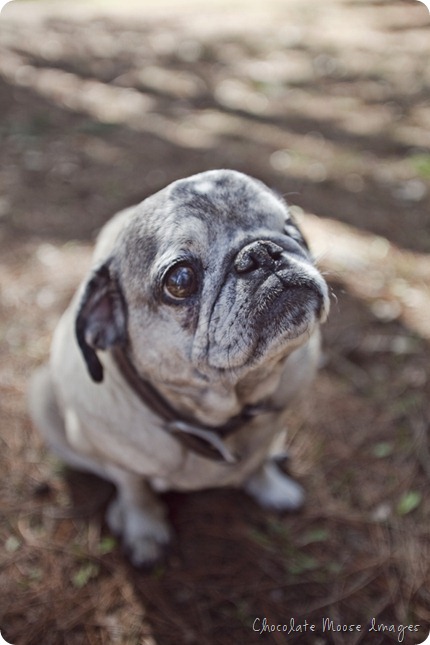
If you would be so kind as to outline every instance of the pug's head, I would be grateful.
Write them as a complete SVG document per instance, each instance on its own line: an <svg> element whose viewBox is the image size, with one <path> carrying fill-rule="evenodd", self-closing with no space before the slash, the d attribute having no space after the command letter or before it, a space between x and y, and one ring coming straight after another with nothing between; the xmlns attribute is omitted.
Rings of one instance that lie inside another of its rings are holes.
<svg viewBox="0 0 430 645"><path fill-rule="evenodd" d="M313 264L308 247L299 229L289 213L285 202L260 182L240 173L226 170L204 172L174 183L137 206L115 242L107 259L98 266L88 280L81 299L76 324L77 337L91 376L96 381L103 380L103 369L96 350L109 350L117 346L125 347L137 371L142 377L177 390L193 388L196 383L209 387L215 381L234 385L248 373L280 361L295 348L307 340L328 312L328 290L325 282Z"/></svg>

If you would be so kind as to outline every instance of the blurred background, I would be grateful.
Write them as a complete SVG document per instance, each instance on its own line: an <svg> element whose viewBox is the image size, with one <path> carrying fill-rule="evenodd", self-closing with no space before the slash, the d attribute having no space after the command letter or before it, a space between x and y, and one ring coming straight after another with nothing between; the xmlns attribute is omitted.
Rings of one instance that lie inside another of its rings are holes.
<svg viewBox="0 0 430 645"><path fill-rule="evenodd" d="M413 0L232 0L61 2L14 0L1 11L0 24L0 630L9 643L29 645L155 645L287 642L285 634L258 634L251 629L255 618L267 617L269 623L316 622L316 634L291 633L287 640L313 645L399 642L398 632L367 633L372 618L385 625L421 625L417 632L406 632L404 643L422 643L430 628L429 478L430 222L430 14L424 5ZM305 230L316 259L334 291L331 316L324 328L324 356L309 409L291 415L289 442L291 470L309 493L302 513L281 517L262 511L239 492L227 490L165 496L177 536L165 565L150 574L132 571L103 523L103 510L113 490L95 478L69 473L46 452L26 413L25 393L31 371L47 358L52 330L89 264L92 243L101 225L119 209L139 201L175 179L210 168L235 168L258 178L284 195ZM362 623L362 633L321 633L323 616L342 624Z"/></svg>

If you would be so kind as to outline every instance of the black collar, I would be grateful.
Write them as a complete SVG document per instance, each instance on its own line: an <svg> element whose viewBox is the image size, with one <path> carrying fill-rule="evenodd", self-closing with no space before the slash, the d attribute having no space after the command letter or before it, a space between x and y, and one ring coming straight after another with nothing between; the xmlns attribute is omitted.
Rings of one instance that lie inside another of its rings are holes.
<svg viewBox="0 0 430 645"><path fill-rule="evenodd" d="M260 414L275 411L275 409L264 405L252 406L245 406L239 414L231 418L223 426L213 427L203 425L175 410L153 386L152 384L140 377L126 350L117 346L111 352L116 365L124 378L135 393L151 411L164 421L163 428L172 435L189 450L203 457L216 461L223 461L230 464L238 463L239 459L224 443L224 439L239 430L254 417Z"/></svg>

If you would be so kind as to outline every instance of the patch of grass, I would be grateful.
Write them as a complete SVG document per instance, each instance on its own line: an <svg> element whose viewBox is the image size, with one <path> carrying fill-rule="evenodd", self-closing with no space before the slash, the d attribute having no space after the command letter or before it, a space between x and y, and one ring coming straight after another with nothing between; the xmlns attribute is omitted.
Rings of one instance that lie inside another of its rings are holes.
<svg viewBox="0 0 430 645"><path fill-rule="evenodd" d="M316 528L310 530L306 532L300 540L301 547L302 546L310 544L323 542L327 541L330 537L330 533L327 529L323 528Z"/></svg>
<svg viewBox="0 0 430 645"><path fill-rule="evenodd" d="M417 509L420 505L422 501L422 496L420 492L416 491L406 491L402 496L397 506L396 510L397 514L403 516L408 514Z"/></svg>
<svg viewBox="0 0 430 645"><path fill-rule="evenodd" d="M296 552L295 556L293 560L287 564L287 570L290 574L294 576L301 575L309 571L314 571L320 568L320 563L317 559L312 556L302 553Z"/></svg>
<svg viewBox="0 0 430 645"><path fill-rule="evenodd" d="M415 171L421 178L429 180L430 178L430 154L418 154L420 155L415 155L409 158L409 161Z"/></svg>
<svg viewBox="0 0 430 645"><path fill-rule="evenodd" d="M86 586L91 579L97 577L100 571L99 565L93 562L86 562L80 567L72 577L72 583L75 588L80 589Z"/></svg>
<svg viewBox="0 0 430 645"><path fill-rule="evenodd" d="M372 452L373 456L379 459L383 459L392 455L394 448L392 443L384 441L385 442L380 442L374 445Z"/></svg>
<svg viewBox="0 0 430 645"><path fill-rule="evenodd" d="M107 536L103 538L102 538L98 546L98 551L100 555L105 555L112 552L117 546L117 542L115 538L111 536Z"/></svg>

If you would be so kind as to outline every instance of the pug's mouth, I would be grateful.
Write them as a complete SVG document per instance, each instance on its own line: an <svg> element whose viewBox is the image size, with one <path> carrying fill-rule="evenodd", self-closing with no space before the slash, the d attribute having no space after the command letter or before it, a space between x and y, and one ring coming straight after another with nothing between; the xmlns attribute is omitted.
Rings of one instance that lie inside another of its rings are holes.
<svg viewBox="0 0 430 645"><path fill-rule="evenodd" d="M209 327L207 351L207 360L210 367L225 371L238 371L275 358L278 360L304 342L311 334L317 323L324 320L327 312L327 291L325 283L316 270L300 274L287 267L281 270L270 272L257 286L254 280L244 287L243 283L235 291L232 284L226 287L220 295L214 308ZM218 314L220 310L228 312L223 318Z"/></svg>

